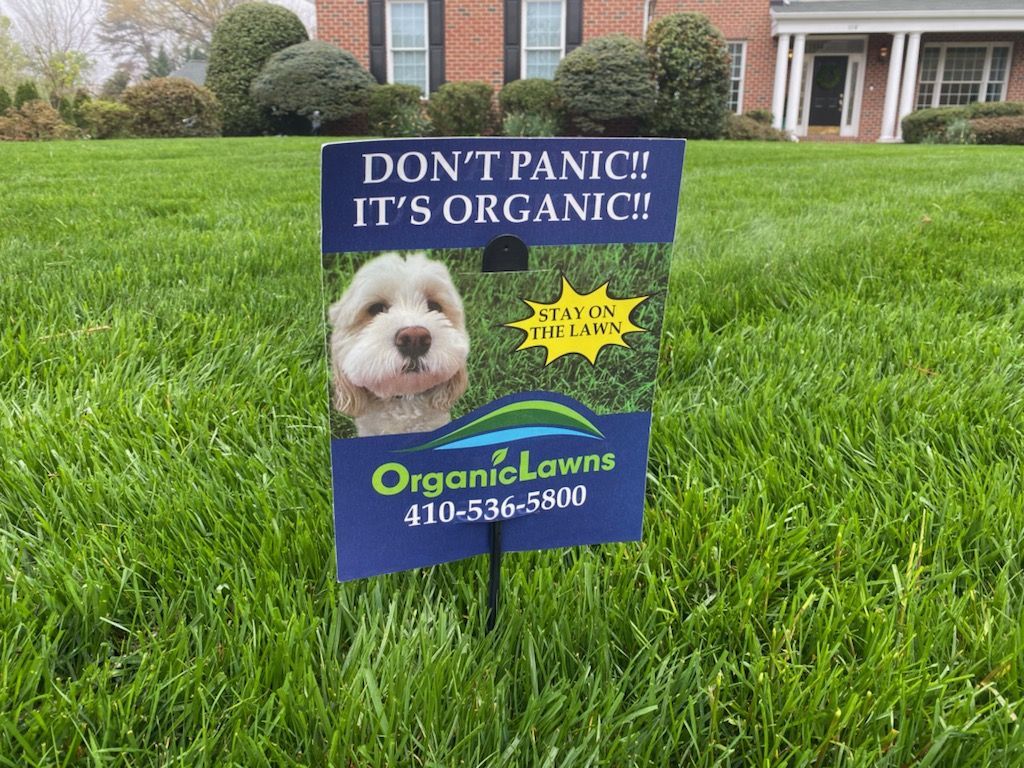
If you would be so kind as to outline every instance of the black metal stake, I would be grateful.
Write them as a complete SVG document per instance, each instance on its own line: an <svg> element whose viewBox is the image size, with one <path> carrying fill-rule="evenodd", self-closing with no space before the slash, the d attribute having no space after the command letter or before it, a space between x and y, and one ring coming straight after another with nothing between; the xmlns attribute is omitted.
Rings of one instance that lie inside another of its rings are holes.
<svg viewBox="0 0 1024 768"><path fill-rule="evenodd" d="M525 271L528 266L528 249L521 239L511 235L502 235L492 240L484 249L482 261L482 272L492 272ZM488 586L488 615L485 632L490 633L496 626L500 592L502 547L502 524L500 520L490 523L489 581Z"/></svg>

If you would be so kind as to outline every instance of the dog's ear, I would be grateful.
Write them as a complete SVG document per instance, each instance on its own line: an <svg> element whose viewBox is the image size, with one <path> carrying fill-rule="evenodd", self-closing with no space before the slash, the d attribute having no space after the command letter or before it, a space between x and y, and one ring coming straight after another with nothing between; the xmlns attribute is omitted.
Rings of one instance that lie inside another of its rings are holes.
<svg viewBox="0 0 1024 768"><path fill-rule="evenodd" d="M370 402L371 395L366 389L355 385L342 372L334 369L334 388L335 409L353 418L361 416L366 410Z"/></svg>
<svg viewBox="0 0 1024 768"><path fill-rule="evenodd" d="M467 368L464 363L450 379L431 390L429 397L429 401L432 408L444 411L450 410L454 403L463 395L467 388L468 382Z"/></svg>

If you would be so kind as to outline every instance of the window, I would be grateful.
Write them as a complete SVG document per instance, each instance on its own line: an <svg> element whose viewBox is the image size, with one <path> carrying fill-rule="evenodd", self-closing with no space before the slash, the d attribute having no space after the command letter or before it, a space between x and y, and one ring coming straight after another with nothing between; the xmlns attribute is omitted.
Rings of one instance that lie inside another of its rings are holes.
<svg viewBox="0 0 1024 768"><path fill-rule="evenodd" d="M1011 50L1009 45L1004 43L982 44L954 44L926 46L922 52L916 105L917 109L944 106L957 106L979 101L1002 101L1005 97Z"/></svg>
<svg viewBox="0 0 1024 768"><path fill-rule="evenodd" d="M524 0L522 38L523 44L522 67L522 77L552 79L565 50L565 0Z"/></svg>
<svg viewBox="0 0 1024 768"><path fill-rule="evenodd" d="M729 41L727 45L729 54L731 58L730 79L730 91L728 105L730 110L739 115L742 111L743 84L745 61L745 49L746 43L742 41L737 42Z"/></svg>
<svg viewBox="0 0 1024 768"><path fill-rule="evenodd" d="M429 93L428 40L428 16L426 0L393 0L387 4L387 37L388 71L387 79L389 83L414 85L425 95Z"/></svg>

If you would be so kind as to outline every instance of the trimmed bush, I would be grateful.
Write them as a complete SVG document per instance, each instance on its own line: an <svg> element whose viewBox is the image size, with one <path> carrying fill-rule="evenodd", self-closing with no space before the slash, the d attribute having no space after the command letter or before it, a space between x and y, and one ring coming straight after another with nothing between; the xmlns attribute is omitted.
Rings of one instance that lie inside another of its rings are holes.
<svg viewBox="0 0 1024 768"><path fill-rule="evenodd" d="M370 94L367 108L369 129L373 134L388 137L410 137L427 135L430 131L430 123L425 113L420 89L415 86L402 84L391 84L376 87Z"/></svg>
<svg viewBox="0 0 1024 768"><path fill-rule="evenodd" d="M572 52L559 63L554 80L557 92L568 117L577 129L585 133L623 135L636 134L653 111L657 97L655 84L642 45L623 35L611 35L589 41Z"/></svg>
<svg viewBox="0 0 1024 768"><path fill-rule="evenodd" d="M154 78L130 87L124 92L123 101L131 111L131 132L138 137L186 137L219 135L221 127L219 106L212 92L184 78Z"/></svg>
<svg viewBox="0 0 1024 768"><path fill-rule="evenodd" d="M32 101L40 100L40 95L37 87L34 82L28 81L24 81L18 85L16 89L13 103L15 108L20 108L25 104Z"/></svg>
<svg viewBox="0 0 1024 768"><path fill-rule="evenodd" d="M658 87L657 108L654 115L653 128L659 135L697 138L715 138L721 136L725 128L730 88L730 58L725 39L704 15L692 13L677 13L662 18L651 27L645 42Z"/></svg>
<svg viewBox="0 0 1024 768"><path fill-rule="evenodd" d="M45 101L37 99L23 103L20 107L9 109L5 116L0 117L0 140L26 141L35 140L70 139L80 137L81 133L78 129L63 122L58 111Z"/></svg>
<svg viewBox="0 0 1024 768"><path fill-rule="evenodd" d="M440 136L467 136L488 135L494 132L496 120L493 102L493 90L489 84L481 82L454 82L442 85L430 98L427 109L434 133Z"/></svg>
<svg viewBox="0 0 1024 768"><path fill-rule="evenodd" d="M268 132L272 129L268 116L257 105L250 94L251 85L269 58L275 53L309 39L303 24L294 13L280 6L263 3L247 3L235 7L221 19L214 32L211 44L206 84L220 102L223 112L223 130L226 135L257 135Z"/></svg>
<svg viewBox="0 0 1024 768"><path fill-rule="evenodd" d="M960 145L975 144L975 138L969 120L962 118L958 118L947 125L943 143Z"/></svg>
<svg viewBox="0 0 1024 768"><path fill-rule="evenodd" d="M505 117L513 114L534 116L557 122L561 120L563 111L557 88L553 81L539 78L529 78L508 82L501 90L498 97L500 108Z"/></svg>
<svg viewBox="0 0 1024 768"><path fill-rule="evenodd" d="M902 121L902 135L904 143L943 143L947 141L948 130L951 124L958 120L971 120L978 118L1024 116L1024 102L986 102L953 107L930 108L918 110L906 116Z"/></svg>
<svg viewBox="0 0 1024 768"><path fill-rule="evenodd" d="M970 127L976 143L987 145L1001 144L1006 145L1024 145L1024 114L1015 116L995 117L983 117L970 120Z"/></svg>
<svg viewBox="0 0 1024 768"><path fill-rule="evenodd" d="M105 139L122 138L130 136L130 127L132 119L132 112L124 103L97 99L82 105L81 113L86 129L91 137L97 139Z"/></svg>
<svg viewBox="0 0 1024 768"><path fill-rule="evenodd" d="M539 114L513 112L504 117L502 128L504 135L520 137L550 137L559 135L560 122L552 117Z"/></svg>
<svg viewBox="0 0 1024 768"><path fill-rule="evenodd" d="M764 109L755 109L744 112L743 115L758 123L771 125L773 116L770 110Z"/></svg>
<svg viewBox="0 0 1024 768"><path fill-rule="evenodd" d="M330 44L319 41L307 41L289 47L272 55L251 85L251 95L258 105L275 116L285 115L307 118L318 109L324 122L337 122L365 112L369 95L377 83L352 55Z"/></svg>
<svg viewBox="0 0 1024 768"><path fill-rule="evenodd" d="M2 116L7 110L13 106L13 101L6 88L0 86L0 116Z"/></svg>
<svg viewBox="0 0 1024 768"><path fill-rule="evenodd" d="M729 140L754 141L784 141L788 139L787 133L775 129L770 125L749 115L736 115L730 113L727 117L724 138Z"/></svg>

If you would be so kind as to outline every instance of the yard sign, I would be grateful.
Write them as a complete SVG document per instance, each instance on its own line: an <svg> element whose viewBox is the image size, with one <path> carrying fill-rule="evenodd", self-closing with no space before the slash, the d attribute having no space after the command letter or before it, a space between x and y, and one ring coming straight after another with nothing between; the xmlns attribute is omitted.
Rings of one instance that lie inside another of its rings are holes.
<svg viewBox="0 0 1024 768"><path fill-rule="evenodd" d="M338 579L345 580L441 563L492 551L492 525L500 522L504 550L517 551L640 539L653 395L685 143L678 139L462 139L354 141L322 147L322 244L331 389L331 448ZM499 270L529 265L523 271L482 271L485 248Z"/></svg>

